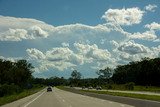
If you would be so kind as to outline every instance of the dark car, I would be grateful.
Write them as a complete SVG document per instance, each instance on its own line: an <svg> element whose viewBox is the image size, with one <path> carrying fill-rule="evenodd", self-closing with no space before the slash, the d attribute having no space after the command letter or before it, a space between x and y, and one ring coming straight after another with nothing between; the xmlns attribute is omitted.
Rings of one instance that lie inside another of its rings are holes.
<svg viewBox="0 0 160 107"><path fill-rule="evenodd" d="M85 86L82 86L82 90L85 89Z"/></svg>
<svg viewBox="0 0 160 107"><path fill-rule="evenodd" d="M49 92L53 90L51 89L53 88L49 87L47 88L47 92Z"/></svg>

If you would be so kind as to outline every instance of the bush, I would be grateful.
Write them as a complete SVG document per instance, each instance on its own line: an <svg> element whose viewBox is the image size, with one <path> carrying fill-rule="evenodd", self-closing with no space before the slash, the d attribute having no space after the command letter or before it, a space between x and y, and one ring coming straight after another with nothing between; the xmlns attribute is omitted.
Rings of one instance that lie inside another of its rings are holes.
<svg viewBox="0 0 160 107"><path fill-rule="evenodd" d="M135 83L131 82L125 84L125 89L130 90L134 90Z"/></svg>
<svg viewBox="0 0 160 107"><path fill-rule="evenodd" d="M20 93L22 90L19 86L12 84L10 85L6 84L2 84L4 85L0 85L0 97L4 97L3 96L12 94L16 93Z"/></svg>

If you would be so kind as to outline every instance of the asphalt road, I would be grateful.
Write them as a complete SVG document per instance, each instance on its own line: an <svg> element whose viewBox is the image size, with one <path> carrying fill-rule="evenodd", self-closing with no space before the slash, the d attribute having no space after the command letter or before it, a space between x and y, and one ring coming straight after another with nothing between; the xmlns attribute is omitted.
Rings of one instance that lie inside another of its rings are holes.
<svg viewBox="0 0 160 107"><path fill-rule="evenodd" d="M134 107L126 104L124 104L115 102L107 100L99 99L100 98L91 97L79 94L74 93L61 90L54 88L52 92L46 92L46 90L44 90L36 94L29 98L28 97L23 99L22 101L22 99L19 101L14 102L3 106L1 107ZM26 102L25 100L26 98Z"/></svg>

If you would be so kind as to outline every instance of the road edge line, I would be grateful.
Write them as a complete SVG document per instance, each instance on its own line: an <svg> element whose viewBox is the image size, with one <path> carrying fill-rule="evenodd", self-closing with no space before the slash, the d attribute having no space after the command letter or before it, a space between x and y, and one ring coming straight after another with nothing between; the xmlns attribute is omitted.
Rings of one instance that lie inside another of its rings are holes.
<svg viewBox="0 0 160 107"><path fill-rule="evenodd" d="M36 100L42 95L46 92L44 90L42 93L32 100L23 106L24 107L26 107Z"/></svg>

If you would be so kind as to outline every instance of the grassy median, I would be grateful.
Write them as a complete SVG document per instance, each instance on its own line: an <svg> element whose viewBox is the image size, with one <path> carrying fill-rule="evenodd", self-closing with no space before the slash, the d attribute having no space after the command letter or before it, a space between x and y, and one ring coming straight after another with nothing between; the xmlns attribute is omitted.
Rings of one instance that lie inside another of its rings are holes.
<svg viewBox="0 0 160 107"><path fill-rule="evenodd" d="M138 94L128 93L116 92L102 91L88 90L80 90L83 92L90 92L100 94L106 94L116 96L120 96L127 97L136 98L150 100L156 101L160 101L160 96L156 95L150 95L142 94Z"/></svg>
<svg viewBox="0 0 160 107"><path fill-rule="evenodd" d="M134 98L143 99L147 100L160 101L160 96L156 95L152 95L140 94L129 93L115 92L103 91L89 90L78 90L81 92L88 92L100 94L104 94L116 96L120 96ZM57 88L68 91L68 90L73 91L73 88L71 89L67 87L60 86L58 87Z"/></svg>
<svg viewBox="0 0 160 107"><path fill-rule="evenodd" d="M25 97L33 94L43 89L45 87L37 87L39 88L34 88L26 90L22 91L24 92L14 94L1 97L0 98L0 106L6 104L17 100Z"/></svg>

